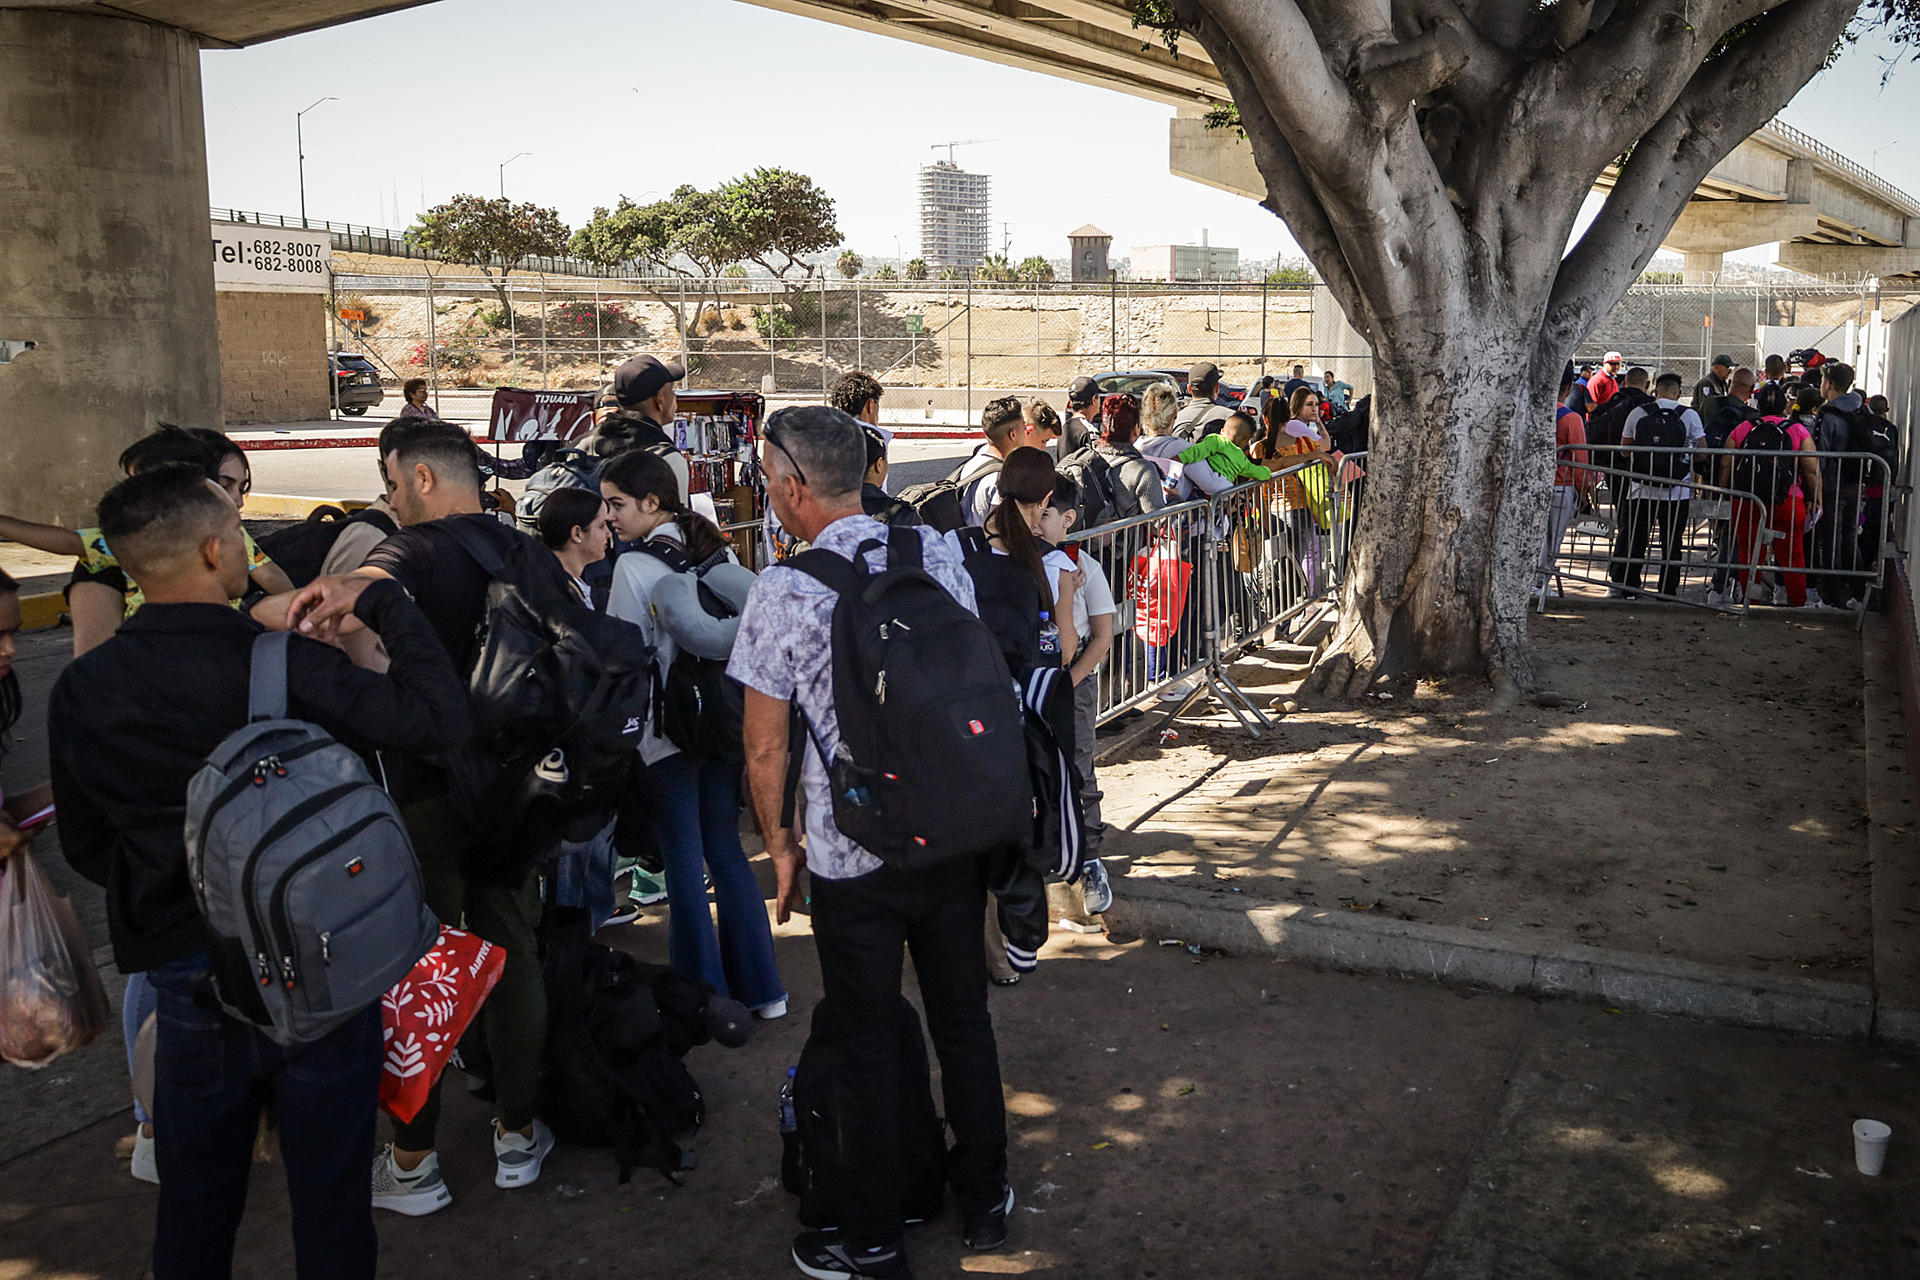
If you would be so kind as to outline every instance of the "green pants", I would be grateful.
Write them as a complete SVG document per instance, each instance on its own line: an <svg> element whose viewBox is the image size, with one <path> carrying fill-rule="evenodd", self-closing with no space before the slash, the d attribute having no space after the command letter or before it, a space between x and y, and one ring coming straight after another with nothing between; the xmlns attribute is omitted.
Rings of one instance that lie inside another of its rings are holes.
<svg viewBox="0 0 1920 1280"><path fill-rule="evenodd" d="M506 959L502 974L482 1010L492 1067L497 1119L503 1129L522 1129L533 1121L546 1034L547 1008L535 934L540 908L537 877L530 873L522 886L508 889L469 885L458 871L458 856L470 838L469 826L444 798L409 806L403 814L421 868L427 903L444 924L465 928L503 949ZM433 1149L440 1110L441 1082L436 1082L424 1106L411 1123L394 1123L394 1145L407 1152Z"/></svg>

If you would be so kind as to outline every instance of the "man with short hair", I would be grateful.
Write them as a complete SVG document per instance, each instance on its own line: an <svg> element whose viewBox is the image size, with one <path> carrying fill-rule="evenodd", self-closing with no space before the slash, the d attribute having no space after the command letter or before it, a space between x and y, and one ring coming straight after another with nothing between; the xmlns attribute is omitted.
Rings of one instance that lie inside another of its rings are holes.
<svg viewBox="0 0 1920 1280"><path fill-rule="evenodd" d="M584 451L604 458L636 448L653 446L675 473L683 503L690 497L690 468L686 458L677 449L672 431L677 403L675 384L687 376L684 366L676 362L665 362L652 355L637 355L626 360L616 369L609 387L601 398L602 408L593 434L579 443Z"/></svg>
<svg viewBox="0 0 1920 1280"><path fill-rule="evenodd" d="M1620 443L1626 420L1635 410L1652 404L1654 399L1648 390L1650 374L1646 368L1637 365L1627 369L1621 380L1621 388L1604 407L1596 407L1578 396L1578 384L1565 403L1577 412L1581 403L1586 403L1585 428L1592 463L1596 466L1622 469L1625 461L1612 449ZM1624 508L1625 479L1617 475L1607 475L1605 479L1616 509L1616 517Z"/></svg>
<svg viewBox="0 0 1920 1280"><path fill-rule="evenodd" d="M1584 466L1587 461L1585 426L1580 414L1565 403L1574 386L1574 366L1569 362L1563 374L1556 414L1556 458L1553 489L1549 504L1546 536L1534 579L1534 593L1559 593L1552 583L1556 563L1565 534L1584 497L1590 493L1598 477Z"/></svg>
<svg viewBox="0 0 1920 1280"><path fill-rule="evenodd" d="M1305 376L1305 365L1296 363L1292 367L1292 375L1286 382L1282 390L1282 398L1290 405L1294 393L1301 388L1312 388L1312 384Z"/></svg>
<svg viewBox="0 0 1920 1280"><path fill-rule="evenodd" d="M1090 445L1098 433L1099 388L1094 379L1085 375L1073 379L1067 390L1068 415L1064 424L1058 449L1060 457L1066 457Z"/></svg>
<svg viewBox="0 0 1920 1280"><path fill-rule="evenodd" d="M1818 513L1812 536L1812 567L1820 604L1857 610L1863 607L1862 581L1833 571L1853 571L1859 563L1859 534L1863 487L1873 464L1864 459L1822 458L1821 467L1827 511ZM1872 431L1864 397L1854 388L1855 372L1851 364L1825 360L1818 366L1824 402L1819 412L1814 433L1816 448L1823 454L1871 451Z"/></svg>
<svg viewBox="0 0 1920 1280"><path fill-rule="evenodd" d="M829 390L828 403L864 423L877 426L879 420L879 409L884 390L881 384L867 372L855 369L843 374Z"/></svg>
<svg viewBox="0 0 1920 1280"><path fill-rule="evenodd" d="M961 508L966 525L982 526L999 500L999 472L1005 460L1015 449L1023 447L1045 448L1047 436L1026 418L1025 404L1016 396L1003 396L989 402L982 410L981 429L986 440L954 476L961 486Z"/></svg>
<svg viewBox="0 0 1920 1280"><path fill-rule="evenodd" d="M1677 483L1651 477L1660 475L1655 455L1627 453L1628 466L1637 476L1629 482L1624 512L1620 518L1610 576L1623 585L1614 592L1634 599L1639 593L1653 525L1659 525L1661 544L1660 593L1678 596L1692 489L1685 482L1692 467L1692 454L1679 455ZM1621 445L1632 445L1638 440L1647 446L1680 447L1699 444L1706 434L1696 412L1678 404L1684 381L1678 373L1664 372L1656 379L1654 404L1635 408L1623 424Z"/></svg>
<svg viewBox="0 0 1920 1280"><path fill-rule="evenodd" d="M901 1131L897 1078L905 1074L898 1023L903 952L910 948L928 1027L940 1064L946 1119L954 1135L949 1176L962 1210L962 1239L971 1251L1003 1245L1014 1196L1006 1178L1006 1123L998 1057L989 1008L983 921L986 908L986 860L966 857L913 869L889 865L842 833L836 823L825 759L841 739L833 688L835 591L800 570L777 565L761 575L748 598L727 672L746 687L744 732L751 794L776 875L776 918L784 924L801 895L799 872L810 873L811 917L825 1000L836 1008L842 1025L859 1028L861 1055L873 1064L870 1103L839 1116L843 1148L856 1155L859 1216L834 1231L806 1231L794 1239L793 1260L809 1277L909 1277L902 1236L903 1153L911 1139ZM856 422L830 407L785 408L768 419L762 451L769 501L785 526L820 550L851 560L866 543L869 568L884 569L888 529L861 512L860 487L865 454ZM962 605L975 609L974 587L954 545L935 533L920 532L923 568ZM790 752L797 752L804 851L783 813ZM789 740L790 715L796 705L809 727L806 737Z"/></svg>
<svg viewBox="0 0 1920 1280"><path fill-rule="evenodd" d="M1711 422L1721 407L1720 401L1728 394L1733 367L1733 359L1725 354L1718 354L1713 359L1709 372L1694 385L1691 399L1693 408L1704 424Z"/></svg>
<svg viewBox="0 0 1920 1280"><path fill-rule="evenodd" d="M497 856L482 856L482 843L452 801L445 772L429 761L438 751L423 751L390 762L395 792L420 862L428 904L442 921L456 921L506 952L506 966L483 1010L496 1099L493 1144L496 1186L510 1189L532 1185L553 1145L552 1133L534 1117L539 1072L545 1045L547 1008L534 931L539 915L538 879L531 865L504 865ZM319 580L291 596L288 613L295 623L323 627L341 612L340 600L364 578L393 579L419 604L458 670L467 673L474 664L492 576L461 544L455 525L510 552L510 541L527 536L482 513L476 448L463 429L438 421L408 420L392 423L379 440L389 500L402 529L373 550L355 574ZM439 1168L436 1148L441 1082L412 1121L394 1124L394 1142L374 1157L373 1204L410 1217L432 1213L452 1202ZM550 556L531 561L563 572Z"/></svg>
<svg viewBox="0 0 1920 1280"><path fill-rule="evenodd" d="M1711 417L1701 414L1706 433L1705 443L1708 448L1721 449L1735 430L1759 416L1751 405L1756 379L1753 369L1741 366L1732 370L1723 394L1715 401L1717 408ZM1732 511L1713 522L1715 540L1714 557L1715 572L1709 589L1708 604L1722 603L1732 576L1731 564L1737 550ZM1701 473L1705 478L1714 475L1703 460ZM1696 412L1701 398L1700 386L1695 386Z"/></svg>
<svg viewBox="0 0 1920 1280"><path fill-rule="evenodd" d="M141 584L146 602L110 639L71 662L54 688L48 715L52 781L64 853L78 872L105 887L109 933L119 969L149 974L158 998L154 1119L160 1187L151 1274L158 1280L227 1276L245 1203L262 1102L273 1097L292 1213L296 1270L300 1276L373 1277L377 1263L366 1151L371 1145L383 1054L378 1000L318 1040L287 1047L221 1012L213 996L209 936L191 886L181 818L190 781L224 737L248 724L252 647L263 626L228 603L248 589L248 563L238 511L200 468L174 464L142 472L114 487L100 502L99 523L121 566ZM428 754L459 747L472 731L463 687L426 618L396 584L362 579L341 590L342 611L379 636L391 661L384 675L358 669L337 649L295 635L286 651L288 716L313 722L351 747Z"/></svg>
<svg viewBox="0 0 1920 1280"><path fill-rule="evenodd" d="M1190 367L1187 385L1189 399L1176 416L1171 433L1189 441L1195 441L1208 432L1211 424L1224 422L1235 406L1219 394L1220 370L1213 362L1201 361Z"/></svg>
<svg viewBox="0 0 1920 1280"><path fill-rule="evenodd" d="M1783 356L1776 354L1766 356L1763 364L1764 376L1764 383L1785 387L1788 380L1787 363Z"/></svg>

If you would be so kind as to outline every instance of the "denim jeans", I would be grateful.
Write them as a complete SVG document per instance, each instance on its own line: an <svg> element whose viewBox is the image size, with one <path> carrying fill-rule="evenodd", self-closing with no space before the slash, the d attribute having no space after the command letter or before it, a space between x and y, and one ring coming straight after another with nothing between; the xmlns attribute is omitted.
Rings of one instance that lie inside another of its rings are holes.
<svg viewBox="0 0 1920 1280"><path fill-rule="evenodd" d="M587 911L590 930L597 931L615 911L613 884L616 858L613 838L614 824L610 823L589 841L563 841L551 874L551 898L555 905L581 908Z"/></svg>
<svg viewBox="0 0 1920 1280"><path fill-rule="evenodd" d="M377 1245L371 1206L371 1151L383 1056L380 1002L376 1002L318 1041L285 1047L220 1012L212 997L205 952L149 973L157 1000L155 1123L160 1185L152 1270L154 1280L223 1280L231 1274L235 1236L244 1210L261 1107L270 1098L275 1102L292 1216L295 1271L300 1280L358 1280L375 1274Z"/></svg>
<svg viewBox="0 0 1920 1280"><path fill-rule="evenodd" d="M777 969L766 903L739 840L739 767L678 752L648 766L659 793L657 824L670 903L669 960L676 972L706 981L717 991L754 1008L787 997ZM719 917L717 936L708 904L702 869L711 874Z"/></svg>
<svg viewBox="0 0 1920 1280"><path fill-rule="evenodd" d="M954 1136L948 1176L964 1211L978 1212L995 1205L1006 1184L1006 1123L997 1049L988 1002L987 968L982 923L987 902L985 860L965 857L910 872L889 865L848 880L811 877L812 920L825 1000L832 1001L848 1024L863 1027L861 1059L874 1064L867 1106L845 1120L844 1148L862 1153L859 1189L852 1199L863 1206L863 1218L842 1224L855 1245L885 1244L900 1238L903 1140L899 1131L898 1072L888 1068L899 1052L897 1022L905 952L910 949L930 1036L940 1064L945 1115Z"/></svg>
<svg viewBox="0 0 1920 1280"><path fill-rule="evenodd" d="M136 1073L135 1052L139 1034L148 1017L154 1014L156 1006L155 990L146 972L137 971L127 975L127 981L122 998L122 1032L130 1080ZM133 1100L135 1124L148 1124L152 1117L136 1095Z"/></svg>

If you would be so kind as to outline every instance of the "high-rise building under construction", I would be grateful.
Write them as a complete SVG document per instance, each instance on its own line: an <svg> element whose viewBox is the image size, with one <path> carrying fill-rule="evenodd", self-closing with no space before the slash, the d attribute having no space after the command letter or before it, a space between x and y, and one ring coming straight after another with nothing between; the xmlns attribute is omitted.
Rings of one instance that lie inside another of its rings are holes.
<svg viewBox="0 0 1920 1280"><path fill-rule="evenodd" d="M948 160L923 166L919 172L921 235L921 256L933 267L977 268L991 250L989 211L989 175L966 172Z"/></svg>

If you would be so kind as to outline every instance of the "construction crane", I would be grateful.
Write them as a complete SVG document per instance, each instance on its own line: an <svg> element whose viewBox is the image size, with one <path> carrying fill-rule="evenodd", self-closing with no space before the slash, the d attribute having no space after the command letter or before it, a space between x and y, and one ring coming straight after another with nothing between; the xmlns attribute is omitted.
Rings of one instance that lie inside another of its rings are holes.
<svg viewBox="0 0 1920 1280"><path fill-rule="evenodd" d="M974 139L972 140L958 140L931 145L931 150L938 150L943 148L949 151L948 164L953 165L953 150L960 146L985 144L999 141L992 139Z"/></svg>

